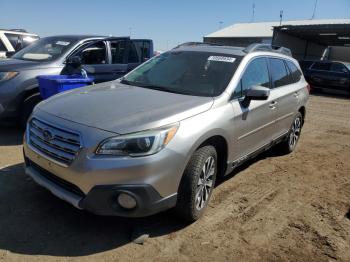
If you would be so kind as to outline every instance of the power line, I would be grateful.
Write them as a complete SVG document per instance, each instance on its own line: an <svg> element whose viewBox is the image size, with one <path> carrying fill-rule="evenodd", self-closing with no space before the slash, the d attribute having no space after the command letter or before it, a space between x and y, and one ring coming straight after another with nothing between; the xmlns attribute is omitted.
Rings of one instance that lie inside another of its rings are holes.
<svg viewBox="0 0 350 262"><path fill-rule="evenodd" d="M283 16L283 10L280 10L280 24L279 24L281 27Z"/></svg>
<svg viewBox="0 0 350 262"><path fill-rule="evenodd" d="M254 22L255 18L255 3L253 3L252 8L252 15L251 22Z"/></svg>
<svg viewBox="0 0 350 262"><path fill-rule="evenodd" d="M316 11L318 0L315 0L315 2L313 12L311 19L314 19Z"/></svg>

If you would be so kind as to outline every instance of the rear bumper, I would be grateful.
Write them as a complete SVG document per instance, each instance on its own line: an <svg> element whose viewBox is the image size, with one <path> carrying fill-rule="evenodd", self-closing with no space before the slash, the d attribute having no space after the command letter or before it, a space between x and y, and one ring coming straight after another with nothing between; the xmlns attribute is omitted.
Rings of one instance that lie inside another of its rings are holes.
<svg viewBox="0 0 350 262"><path fill-rule="evenodd" d="M111 185L100 185L93 187L86 195L81 191L77 187L45 170L35 164L25 157L26 173L28 175L38 184L49 190L53 194L59 198L71 204L78 209L84 209L97 215L110 216L133 217L145 217L171 208L176 205L177 197L177 193L167 197L162 197L152 186L147 184ZM126 210L117 203L117 197L119 193L127 193L136 199L137 205L134 209Z"/></svg>

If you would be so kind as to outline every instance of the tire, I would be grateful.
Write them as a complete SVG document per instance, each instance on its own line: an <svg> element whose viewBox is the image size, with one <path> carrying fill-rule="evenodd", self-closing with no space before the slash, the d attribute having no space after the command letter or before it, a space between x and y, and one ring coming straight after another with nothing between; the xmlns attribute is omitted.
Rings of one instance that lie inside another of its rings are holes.
<svg viewBox="0 0 350 262"><path fill-rule="evenodd" d="M28 97L23 101L21 110L20 121L21 127L25 128L26 124L26 123L32 112L34 108L38 103L42 101L42 99L39 93L37 93Z"/></svg>
<svg viewBox="0 0 350 262"><path fill-rule="evenodd" d="M302 115L299 111L298 113L293 120L291 127L287 136L286 139L281 142L278 147L282 152L283 153L288 154L294 151L299 140L303 123L303 119Z"/></svg>
<svg viewBox="0 0 350 262"><path fill-rule="evenodd" d="M193 154L185 170L179 187L177 203L175 210L178 215L189 222L193 222L199 219L202 215L209 201L215 184L217 172L217 154L216 149L212 146L208 145L200 148Z"/></svg>

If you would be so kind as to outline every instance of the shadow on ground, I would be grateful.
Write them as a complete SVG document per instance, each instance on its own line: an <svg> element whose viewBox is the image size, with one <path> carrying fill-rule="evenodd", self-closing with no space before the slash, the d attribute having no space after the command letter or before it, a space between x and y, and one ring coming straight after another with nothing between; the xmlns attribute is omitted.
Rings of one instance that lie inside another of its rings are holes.
<svg viewBox="0 0 350 262"><path fill-rule="evenodd" d="M133 219L114 217L102 217L78 210L50 193L36 184L24 174L23 163L0 169L0 249L7 250L19 254L61 256L72 257L89 255L118 248L130 242L136 237L146 233L153 237L167 235L182 229L188 225L175 216L172 210L161 213L147 218ZM269 150L264 153L242 165L224 179L218 182L218 186L252 164L268 157L278 156L278 150ZM17 141L16 134L13 134L13 144Z"/></svg>
<svg viewBox="0 0 350 262"><path fill-rule="evenodd" d="M114 217L101 217L79 210L60 200L44 189L38 186L24 174L22 163L0 170L0 249L7 250L16 253L34 255L67 256L73 257L93 254L117 248L130 242L134 236L146 233L152 237L165 235L187 226L173 215L173 211L169 211L143 219L130 219Z"/></svg>
<svg viewBox="0 0 350 262"><path fill-rule="evenodd" d="M342 99L350 99L350 97L348 93L346 92L336 90L326 89L325 91L319 90L313 90L311 93L312 96L323 97L335 98Z"/></svg>
<svg viewBox="0 0 350 262"><path fill-rule="evenodd" d="M21 128L12 126L4 126L0 125L0 146L5 146L18 145L22 144L23 139L23 135L24 131Z"/></svg>

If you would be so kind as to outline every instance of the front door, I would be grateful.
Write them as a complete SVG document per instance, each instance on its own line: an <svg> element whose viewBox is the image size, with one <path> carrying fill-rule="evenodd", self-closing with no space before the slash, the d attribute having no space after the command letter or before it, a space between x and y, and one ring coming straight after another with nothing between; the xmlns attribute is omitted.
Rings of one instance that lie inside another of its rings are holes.
<svg viewBox="0 0 350 262"><path fill-rule="evenodd" d="M232 123L234 132L233 146L236 150L235 156L235 160L239 160L263 147L272 141L271 133L274 127L275 112L271 105L273 101L269 98L266 100L252 100L246 103L245 96L246 92L253 86L259 86L270 87L270 81L267 60L265 57L259 57L250 62L242 76L239 84L235 89L231 103L234 111L234 118Z"/></svg>

